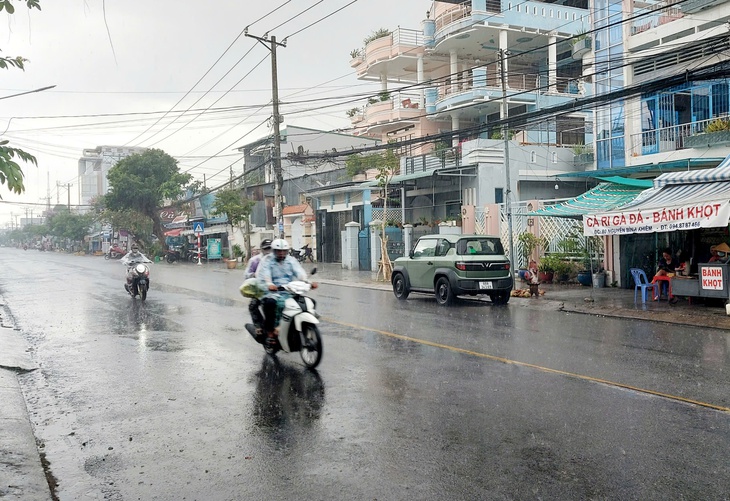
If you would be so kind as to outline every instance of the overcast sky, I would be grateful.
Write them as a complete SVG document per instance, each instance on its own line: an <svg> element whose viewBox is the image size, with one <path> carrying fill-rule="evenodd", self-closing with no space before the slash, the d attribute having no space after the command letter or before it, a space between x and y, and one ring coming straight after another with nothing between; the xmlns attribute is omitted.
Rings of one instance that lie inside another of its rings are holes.
<svg viewBox="0 0 730 501"><path fill-rule="evenodd" d="M53 85L55 89L0 100L0 125L4 138L38 157L39 166L25 165L26 194L18 196L1 187L0 192L5 203L0 204L0 228L9 224L11 212L25 215L26 207L37 215L44 207L14 204L20 202L44 204L50 183L51 204L68 199L65 189L57 190L56 183L72 183L71 204L77 203L77 163L83 149L106 145L158 147L180 160L180 167L202 181L204 173L212 186L225 182L231 162L239 174L243 164L232 148L268 135L270 128L266 122L271 113L271 64L267 48L242 34L226 54L222 55L248 24L250 34L260 36L269 31L280 40L290 35L286 48L277 49L280 101L300 103L282 106L286 124L330 130L349 126L345 111L365 101L325 108L330 101L307 103L311 100L378 90L378 85L358 81L349 65L350 51L363 45L363 38L380 28L419 28L431 0L358 0L346 7L352 0L276 0L269 2L246 0L206 2L189 0L102 0L41 0L42 11L27 9L24 1L17 0L15 15L0 14L3 33L0 44L4 56L23 56L29 60L25 71L11 69L1 72L0 97ZM147 131L166 111L209 108L241 107L231 111L208 112L195 119L192 113L173 122L175 112ZM298 33L303 28L345 6L340 12Z"/></svg>

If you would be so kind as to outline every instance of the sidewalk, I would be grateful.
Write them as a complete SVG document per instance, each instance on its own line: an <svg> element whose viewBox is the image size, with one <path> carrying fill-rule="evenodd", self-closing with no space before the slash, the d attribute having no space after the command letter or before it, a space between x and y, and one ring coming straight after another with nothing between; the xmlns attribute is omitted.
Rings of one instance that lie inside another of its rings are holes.
<svg viewBox="0 0 730 501"><path fill-rule="evenodd" d="M634 289L606 288L593 288L577 285L562 285L542 284L539 289L546 293L539 298L527 298L511 297L510 305L522 307L533 307L538 303L541 308L576 313L589 314L610 317L629 318L674 324L725 329L730 329L730 319L723 306L706 306L702 304L690 304L686 299L680 299L678 303L671 305L665 300L656 302L652 301L642 304L640 294L634 304ZM322 283L333 283L346 286L391 291L390 284L383 281L382 274L377 281L375 272L343 269L339 263L316 263L317 271L315 279ZM515 287L527 289L527 285L523 284L518 280Z"/></svg>

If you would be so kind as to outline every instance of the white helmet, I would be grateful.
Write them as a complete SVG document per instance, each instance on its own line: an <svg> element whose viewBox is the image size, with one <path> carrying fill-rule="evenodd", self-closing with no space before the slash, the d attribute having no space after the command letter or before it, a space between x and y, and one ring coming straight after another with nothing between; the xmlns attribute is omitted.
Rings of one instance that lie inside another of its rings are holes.
<svg viewBox="0 0 730 501"><path fill-rule="evenodd" d="M287 241L283 239L274 239L271 245L271 249L275 251L278 250L287 250L291 249Z"/></svg>

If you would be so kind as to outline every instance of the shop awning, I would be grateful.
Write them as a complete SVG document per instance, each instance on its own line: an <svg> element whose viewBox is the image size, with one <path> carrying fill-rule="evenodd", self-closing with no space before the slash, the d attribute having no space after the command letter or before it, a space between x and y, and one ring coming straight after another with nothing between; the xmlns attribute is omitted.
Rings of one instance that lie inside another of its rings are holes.
<svg viewBox="0 0 730 501"><path fill-rule="evenodd" d="M615 211L584 216L584 235L612 235L661 232L727 226L730 219L730 181L674 185L666 185L660 188L653 188L644 192L632 202Z"/></svg>
<svg viewBox="0 0 730 501"><path fill-rule="evenodd" d="M673 184L686 184L703 183L721 181L730 181L730 155L715 168L692 171L673 172L660 175L654 181L654 187L660 187Z"/></svg>
<svg viewBox="0 0 730 501"><path fill-rule="evenodd" d="M630 203L646 189L652 186L652 181L633 180L626 184L619 184L615 182L604 182L573 199L556 204L544 207L527 215L530 216L575 217L609 211Z"/></svg>

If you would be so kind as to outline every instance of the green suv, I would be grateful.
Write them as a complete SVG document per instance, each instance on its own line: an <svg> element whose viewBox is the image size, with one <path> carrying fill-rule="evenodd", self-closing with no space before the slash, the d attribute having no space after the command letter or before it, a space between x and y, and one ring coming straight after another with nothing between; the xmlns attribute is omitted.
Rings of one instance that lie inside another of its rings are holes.
<svg viewBox="0 0 730 501"><path fill-rule="evenodd" d="M428 235L420 238L409 255L395 260L391 281L396 299L405 300L411 292L435 293L436 301L442 305L452 304L456 296L465 295L487 294L494 303L505 304L509 301L513 280L509 261L506 257L499 237L484 235Z"/></svg>

